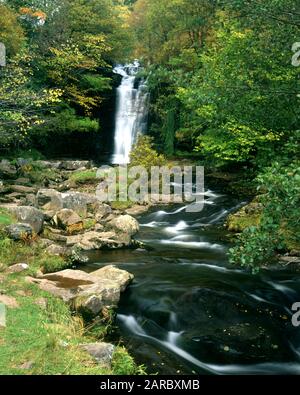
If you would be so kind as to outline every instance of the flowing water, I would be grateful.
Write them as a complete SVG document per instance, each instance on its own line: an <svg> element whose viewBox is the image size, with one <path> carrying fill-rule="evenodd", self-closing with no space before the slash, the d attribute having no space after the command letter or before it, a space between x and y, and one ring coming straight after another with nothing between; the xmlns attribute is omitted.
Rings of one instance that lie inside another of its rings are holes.
<svg viewBox="0 0 300 395"><path fill-rule="evenodd" d="M112 160L112 164L129 164L130 152L138 134L146 131L147 124L148 104L149 96L145 80L137 78L137 74L141 70L140 65L136 60L134 63L125 65L119 65L115 67L114 72L122 76L122 80L117 92L117 101L115 125L115 137L114 152Z"/></svg>
<svg viewBox="0 0 300 395"><path fill-rule="evenodd" d="M137 361L146 365L149 373L198 374L283 374L300 373L300 329L291 325L291 307L296 301L300 301L300 275L288 269L264 270L258 275L253 275L242 269L228 265L227 252L230 245L228 235L223 225L226 216L244 203L233 198L207 190L205 209L199 213L187 213L183 205L158 208L140 217L141 230L137 238L147 244L148 250L103 252L91 257L91 263L87 270L92 271L103 265L114 264L135 274L135 280L122 297L117 321L121 337Z"/></svg>

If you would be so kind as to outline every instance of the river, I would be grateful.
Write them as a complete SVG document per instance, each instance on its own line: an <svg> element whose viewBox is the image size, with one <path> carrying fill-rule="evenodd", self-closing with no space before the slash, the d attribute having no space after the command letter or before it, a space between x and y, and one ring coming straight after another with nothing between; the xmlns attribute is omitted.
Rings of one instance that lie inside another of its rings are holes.
<svg viewBox="0 0 300 395"><path fill-rule="evenodd" d="M120 336L138 363L146 365L148 373L171 374L291 374L300 373L300 329L291 325L291 305L300 299L300 275L288 269L263 270L256 276L243 269L229 265L227 255L230 239L224 225L225 218L244 203L230 196L207 190L205 207L201 213L187 213L184 205L158 207L138 218L142 228L137 238L146 244L147 250L102 252L93 257L86 270L92 271L104 265L113 264L134 274L136 279L123 296L118 311L117 322Z"/></svg>

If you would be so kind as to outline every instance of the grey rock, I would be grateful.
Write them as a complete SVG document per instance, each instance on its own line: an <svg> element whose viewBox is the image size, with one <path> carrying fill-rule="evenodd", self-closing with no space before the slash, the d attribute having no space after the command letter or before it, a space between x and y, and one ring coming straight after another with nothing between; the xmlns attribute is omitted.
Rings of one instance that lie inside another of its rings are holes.
<svg viewBox="0 0 300 395"><path fill-rule="evenodd" d="M62 161L60 164L59 168L64 170L73 171L83 168L88 169L86 168L91 168L91 162L89 161L85 161L75 160L73 161Z"/></svg>
<svg viewBox="0 0 300 395"><path fill-rule="evenodd" d="M133 236L139 232L139 224L137 220L129 215L122 215L112 220L109 225L116 230L127 234L130 236Z"/></svg>
<svg viewBox="0 0 300 395"><path fill-rule="evenodd" d="M101 313L104 308L115 308L118 304L120 299L120 295L126 288L133 279L133 275L125 271L112 266L108 266L93 273L89 274L79 270L73 270L69 269L55 273L43 275L38 279L32 279L32 281L37 283L41 289L50 293L55 296L60 298L69 303L77 310L96 316Z"/></svg>
<svg viewBox="0 0 300 395"><path fill-rule="evenodd" d="M66 248L56 244L53 244L48 247L47 247L45 251L50 255L53 256L62 256L66 255L67 251L67 249Z"/></svg>
<svg viewBox="0 0 300 395"><path fill-rule="evenodd" d="M25 237L31 237L33 234L33 230L30 224L22 223L16 223L18 224L13 224L5 228L5 229L7 233L10 238L16 241L22 240Z"/></svg>
<svg viewBox="0 0 300 395"><path fill-rule="evenodd" d="M6 178L4 179L10 178L16 176L17 172L16 167L13 165L7 160L3 159L0 163L0 178Z"/></svg>
<svg viewBox="0 0 300 395"><path fill-rule="evenodd" d="M44 223L44 213L41 211L33 207L27 206L17 206L19 207L11 208L10 211L12 212L19 222L31 225L31 226L34 231L34 232L38 234L42 232Z"/></svg>
<svg viewBox="0 0 300 395"><path fill-rule="evenodd" d="M20 185L12 185L10 187L13 192L19 192L17 193L27 194L36 193L36 188L28 186Z"/></svg>
<svg viewBox="0 0 300 395"><path fill-rule="evenodd" d="M29 269L29 268L28 264L24 263L17 263L19 264L15 264L9 267L5 270L5 273L9 274L13 274L20 273Z"/></svg>
<svg viewBox="0 0 300 395"><path fill-rule="evenodd" d="M111 368L113 355L115 349L114 345L107 343L93 343L89 344L84 344L80 346L80 347L96 360L98 364L102 366L103 367L110 369Z"/></svg>
<svg viewBox="0 0 300 395"><path fill-rule="evenodd" d="M83 235L78 247L84 251L89 251L105 249L117 249L121 248L130 247L132 243L131 237L128 235L123 233L117 234L113 231L99 233L95 231L87 232Z"/></svg>
<svg viewBox="0 0 300 395"><path fill-rule="evenodd" d="M76 226L82 230L83 228L83 222L80 216L74 211L70 209L63 209L56 213L56 214L53 219L54 223L59 227L67 231L69 227Z"/></svg>
<svg viewBox="0 0 300 395"><path fill-rule="evenodd" d="M100 221L109 215L112 214L112 209L109 205L105 204L102 204L98 206L96 211L95 214L95 219L98 223Z"/></svg>
<svg viewBox="0 0 300 395"><path fill-rule="evenodd" d="M54 212L61 210L63 207L62 198L61 193L60 193L53 189L40 189L37 194L36 201L37 207L41 208L46 211L56 211Z"/></svg>

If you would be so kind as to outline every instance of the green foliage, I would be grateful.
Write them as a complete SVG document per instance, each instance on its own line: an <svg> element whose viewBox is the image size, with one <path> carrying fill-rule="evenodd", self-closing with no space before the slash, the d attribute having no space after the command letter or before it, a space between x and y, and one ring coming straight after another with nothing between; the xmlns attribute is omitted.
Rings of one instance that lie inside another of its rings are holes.
<svg viewBox="0 0 300 395"><path fill-rule="evenodd" d="M60 271L69 268L73 267L73 263L59 256L51 256L45 255L40 258L39 263L40 266L43 273L52 273Z"/></svg>
<svg viewBox="0 0 300 395"><path fill-rule="evenodd" d="M300 166L299 162L295 162L288 166L284 166L276 163L263 174L258 177L259 187L264 193L262 197L262 201L264 208L259 226L247 228L239 237L237 244L234 248L230 250L230 262L238 264L250 268L254 271L259 270L260 266L268 264L269 259L275 256L275 252L288 249L288 245L300 246L300 223L299 219L300 189Z"/></svg>
<svg viewBox="0 0 300 395"><path fill-rule="evenodd" d="M136 143L131 153L130 157L131 161L130 165L131 167L138 166L143 166L149 173L151 170L151 166L164 166L168 164L164 156L159 154L155 151L154 146L153 139L148 136L139 135Z"/></svg>
<svg viewBox="0 0 300 395"><path fill-rule="evenodd" d="M0 33L0 42L5 44L8 57L16 55L25 44L25 35L23 30L19 23L17 18L17 14L1 2L0 7L0 24L1 28Z"/></svg>
<svg viewBox="0 0 300 395"><path fill-rule="evenodd" d="M56 134L76 132L95 132L99 130L99 109L106 97L110 97L111 85L112 65L126 58L132 46L132 41L128 22L129 10L123 3L110 0L71 1L67 0L58 1L30 0L25 1L7 0L0 7L0 42L4 42L7 48L7 67L1 68L0 83L0 148L6 148L6 152L14 148L28 147L34 144L40 146L44 144L45 138Z"/></svg>
<svg viewBox="0 0 300 395"><path fill-rule="evenodd" d="M83 133L90 133L99 131L99 124L96 119L92 119L88 117L80 116L76 115L76 111L70 107L59 112L55 115L51 117L46 119L46 123L43 128L37 127L33 129L32 134L38 139L42 141L43 137L55 134L61 135L62 134L70 134L75 131Z"/></svg>

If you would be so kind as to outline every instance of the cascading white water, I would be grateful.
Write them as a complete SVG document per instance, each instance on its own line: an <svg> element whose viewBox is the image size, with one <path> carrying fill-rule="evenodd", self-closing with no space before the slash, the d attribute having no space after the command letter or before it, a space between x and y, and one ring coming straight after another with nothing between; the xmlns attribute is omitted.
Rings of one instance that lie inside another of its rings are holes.
<svg viewBox="0 0 300 395"><path fill-rule="evenodd" d="M140 64L136 60L133 64L119 65L114 68L114 72L122 76L122 81L117 91L117 104L115 124L115 137L114 152L112 162L114 164L128 164L130 160L130 155L132 147L138 134L146 132L147 124L148 106L149 96L145 80L141 79L136 88L136 76L140 69Z"/></svg>

